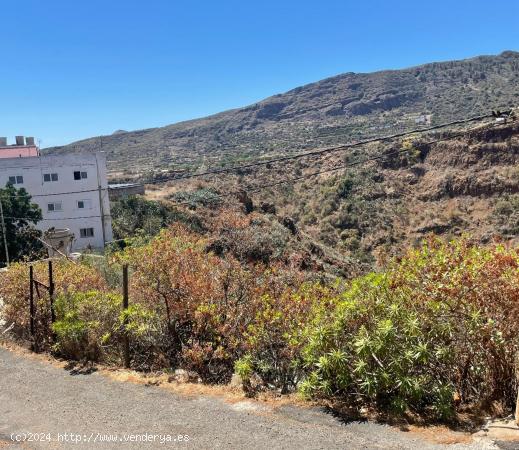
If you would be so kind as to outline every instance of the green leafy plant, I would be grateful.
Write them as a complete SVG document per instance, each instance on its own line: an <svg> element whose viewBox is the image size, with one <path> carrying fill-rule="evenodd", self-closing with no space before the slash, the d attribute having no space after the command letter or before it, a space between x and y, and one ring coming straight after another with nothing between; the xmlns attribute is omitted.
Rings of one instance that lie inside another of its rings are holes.
<svg viewBox="0 0 519 450"><path fill-rule="evenodd" d="M2 204L7 245L10 261L19 261L25 258L36 257L43 254L42 245L37 239L42 233L34 227L42 218L42 214L38 205L31 202L31 197L24 188L17 189L11 184L7 184L6 188L0 189L0 201ZM1 245L0 256L0 267L4 267L7 260L4 248L2 230L0 226L0 241Z"/></svg>
<svg viewBox="0 0 519 450"><path fill-rule="evenodd" d="M149 238L159 233L161 229L173 223L178 222L183 223L197 231L202 231L203 227L199 219L193 216L172 207L165 202L147 200L139 196L129 196L131 197L121 199L112 203L111 207L112 223L114 231L114 238L121 239L131 238L137 236L147 236Z"/></svg>
<svg viewBox="0 0 519 450"><path fill-rule="evenodd" d="M120 295L96 291L61 294L55 301L56 316L57 320L52 326L52 330L56 335L55 350L64 356L77 360L84 360L97 361L111 353L107 351L107 347L116 345L116 336L120 331L119 322L119 316L121 312L122 299Z"/></svg>
<svg viewBox="0 0 519 450"><path fill-rule="evenodd" d="M309 373L301 387L302 393L312 397L326 397L358 404L368 404L401 412L409 410L431 414L444 419L451 416L455 409L454 398L463 404L478 402L481 406L497 399L507 407L511 407L515 399L514 377L518 340L517 316L519 312L517 288L519 277L517 252L503 247L484 248L473 246L466 239L447 244L434 240L413 251L383 274L371 274L355 280L343 294L330 319L316 324L302 353Z"/></svg>

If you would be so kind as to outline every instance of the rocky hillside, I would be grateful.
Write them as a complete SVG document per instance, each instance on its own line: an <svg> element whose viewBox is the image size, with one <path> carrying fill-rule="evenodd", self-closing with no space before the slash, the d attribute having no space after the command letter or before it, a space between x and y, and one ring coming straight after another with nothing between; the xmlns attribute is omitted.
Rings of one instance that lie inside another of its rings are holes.
<svg viewBox="0 0 519 450"><path fill-rule="evenodd" d="M371 163L323 181L322 185L312 193L304 190L298 195L300 202L292 210L303 226L311 228L320 240L356 256L361 260L383 263L386 257L398 254L403 247L417 244L430 233L448 238L467 233L484 244L494 239L515 240L519 234L519 122L499 126L491 124L479 127L462 136L432 144L413 142L408 154L395 156L394 151L410 143L396 144L380 151L393 155L386 159ZM441 136L449 139L450 132Z"/></svg>
<svg viewBox="0 0 519 450"><path fill-rule="evenodd" d="M519 124L517 119L501 125L491 120L475 125L467 131L448 129L435 134L415 135L388 143L376 143L319 157L297 159L243 170L223 176L180 180L148 187L148 197L183 203L182 208L202 217L214 217L244 207L237 199L227 194L240 190L249 191L252 202L248 207L265 218L252 217L244 238L225 232L218 248L245 242L252 249L294 247L305 266L326 268L332 266L348 272L383 264L387 258L399 254L404 247L417 244L430 232L447 238L467 232L483 243L495 238L515 239L519 231ZM126 178L157 176L159 171L186 171L230 165L246 160L317 148L369 136L391 133L488 112L500 106L519 106L519 52L506 52L496 56L485 56L467 60L432 64L403 70L363 74L345 74L295 89L244 108L225 112L206 118L155 129L132 132L118 131L112 135L90 139L47 151L55 153L106 150L113 177ZM387 157L342 170L259 191L253 190L285 178L299 176L380 155ZM294 237L287 240L281 230L287 235L287 223ZM406 154L394 154L405 148Z"/></svg>
<svg viewBox="0 0 519 450"><path fill-rule="evenodd" d="M282 223L289 217L298 233L356 262L357 268L381 265L390 257L400 254L403 248L416 245L431 233L448 238L468 233L482 243L495 239L514 240L519 234L519 119L504 124L488 121L462 132L452 130L425 136L418 136L389 144L374 144L321 157L306 158L243 170L239 173L211 179L178 180L161 186L150 186L149 196L169 200L202 215L214 215L231 207L245 209L243 195L241 202L227 193L242 190L250 192L248 208ZM359 163L353 167L302 179L297 183L290 183L268 188L272 182L334 168L346 163Z"/></svg>
<svg viewBox="0 0 519 450"><path fill-rule="evenodd" d="M193 170L200 167L229 165L247 159L341 143L356 138L445 121L489 111L494 108L519 104L519 53L508 51L496 56L483 56L466 60L434 63L402 70L394 70L365 74L347 73L304 86L266 99L250 106L225 112L208 117L159 128L128 132L120 130L109 136L95 137L65 146L45 149L52 153L106 151L111 172L121 178L156 170Z"/></svg>

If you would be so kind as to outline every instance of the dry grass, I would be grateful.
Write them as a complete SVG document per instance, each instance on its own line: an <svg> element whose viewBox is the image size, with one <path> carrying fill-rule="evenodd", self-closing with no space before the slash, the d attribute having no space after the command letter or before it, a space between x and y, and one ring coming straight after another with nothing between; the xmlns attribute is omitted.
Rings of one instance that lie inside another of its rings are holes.
<svg viewBox="0 0 519 450"><path fill-rule="evenodd" d="M465 432L455 431L443 426L431 426L425 427L423 426L409 425L406 431L420 436L431 443L443 445L464 444L472 443L473 439L472 434Z"/></svg>

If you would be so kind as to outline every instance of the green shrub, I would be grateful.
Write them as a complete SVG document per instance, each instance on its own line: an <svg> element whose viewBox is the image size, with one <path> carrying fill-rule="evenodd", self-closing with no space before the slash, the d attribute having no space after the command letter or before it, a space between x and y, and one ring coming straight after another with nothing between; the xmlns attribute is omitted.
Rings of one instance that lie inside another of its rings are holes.
<svg viewBox="0 0 519 450"><path fill-rule="evenodd" d="M161 369L168 366L168 362L165 356L165 349L166 345L165 341L167 334L159 315L156 311L150 309L141 304L130 304L127 310L123 310L119 315L118 325L118 329L127 333L130 345L130 351L132 362L132 367L142 370L146 370Z"/></svg>
<svg viewBox="0 0 519 450"><path fill-rule="evenodd" d="M309 342L302 352L309 374L300 387L306 396L330 398L356 404L369 404L402 412L408 410L431 413L440 418L448 418L454 411L454 397L463 405L478 403L483 406L497 400L509 408L515 401L514 360L518 348L519 276L517 252L500 247L478 248L463 240L448 244L432 241L418 250L413 251L383 274L370 274L354 281L343 294L329 320L321 321L309 331Z"/></svg>
<svg viewBox="0 0 519 450"><path fill-rule="evenodd" d="M56 338L54 350L65 357L77 360L102 361L109 363L117 363L121 361L121 338L124 332L128 334L132 359L134 367L142 369L164 367L165 362L163 356L163 337L167 335L162 328L157 313L139 304L130 304L128 309L122 310L122 296L118 294L95 291L68 293L59 296L55 301L56 321L51 328Z"/></svg>
<svg viewBox="0 0 519 450"><path fill-rule="evenodd" d="M252 358L250 354L248 354L239 359L235 363L235 373L239 375L244 381L248 381L251 377L254 371Z"/></svg>
<svg viewBox="0 0 519 450"><path fill-rule="evenodd" d="M120 332L120 319L122 300L121 295L94 291L80 292L63 294L57 298L55 303L56 321L51 328L56 336L55 350L63 356L77 360L84 360L96 361L106 358L111 352L106 349L116 346L117 336Z"/></svg>
<svg viewBox="0 0 519 450"><path fill-rule="evenodd" d="M235 368L241 376L248 378L253 371L260 377L266 386L280 389L283 394L294 389L303 377L305 372L302 362L301 351L307 341L307 328L316 321L325 320L335 301L334 291L319 284L305 283L298 288L293 289L287 288L279 290L271 289L255 301L255 316L247 328L245 335L245 340L247 353Z"/></svg>
<svg viewBox="0 0 519 450"><path fill-rule="evenodd" d="M29 264L16 263L10 265L9 269L5 272L0 273L0 297L3 301L2 316L9 326L14 325L13 331L17 337L30 339L29 330L30 319L29 314ZM93 290L106 290L106 284L99 272L83 264L76 264L64 259L53 261L55 290L56 297L68 292L73 292ZM36 334L40 350L47 349L50 341L50 300L45 289L40 288L34 291ZM48 277L48 263L44 261L31 263L34 269L34 279L47 283Z"/></svg>
<svg viewBox="0 0 519 450"><path fill-rule="evenodd" d="M516 236L519 232L519 195L515 194L511 195L503 195L495 204L493 214L493 220L498 226L499 231L505 235L509 235Z"/></svg>
<svg viewBox="0 0 519 450"><path fill-rule="evenodd" d="M130 337L132 366L139 369L183 368L195 371L205 382L227 382L236 371L249 389L268 388L289 392L299 387L306 396L344 402L358 407L366 405L401 413L410 411L445 419L456 413L456 407L487 406L496 402L509 409L514 405L517 391L515 363L519 348L519 252L504 246L479 247L464 239L448 243L433 239L395 261L382 273L372 273L349 282L311 281L301 273L270 263L270 267L237 260L224 251L220 257L208 251L208 240L180 226L172 226L143 246L130 247L112 256L116 274L121 263L130 263L130 307L123 312L121 296L110 291L96 266L59 261L55 264L56 297L55 350L68 358L120 363L120 338L125 331ZM4 301L3 316L21 330L28 330L28 267L15 263L0 275L0 295ZM43 296L38 305L37 327L50 342L48 297ZM36 279L45 280L46 264L35 263ZM341 236L346 240L358 233L345 230Z"/></svg>
<svg viewBox="0 0 519 450"><path fill-rule="evenodd" d="M205 207L215 207L221 204L222 200L217 191L211 188L201 188L194 191L180 191L172 195L170 198L173 202L186 203L191 209L195 209L196 207L201 205Z"/></svg>
<svg viewBox="0 0 519 450"><path fill-rule="evenodd" d="M343 294L330 322L319 324L312 332L304 353L306 363L311 372L301 387L305 395L344 398L349 401L375 404L401 411L411 407L419 408L423 404L431 404L444 414L450 411L452 395L445 404L445 398L438 393L454 389L447 379L440 377L434 369L437 365L449 365L453 356L448 344L452 324L435 322L433 310L429 311L428 316L420 315L406 304L406 296L399 292L391 292L387 275L371 274L358 280Z"/></svg>
<svg viewBox="0 0 519 450"><path fill-rule="evenodd" d="M354 188L355 184L355 180L351 177L346 177L339 181L336 187L336 197L341 198L345 199L350 195Z"/></svg>
<svg viewBox="0 0 519 450"><path fill-rule="evenodd" d="M112 221L115 239L130 238L136 236L145 236L150 237L159 233L161 229L173 223L177 222L182 223L194 230L199 231L203 231L203 225L197 217L186 213L171 206L164 202L147 200L139 196L129 196L131 197L121 199L112 203L111 208Z"/></svg>

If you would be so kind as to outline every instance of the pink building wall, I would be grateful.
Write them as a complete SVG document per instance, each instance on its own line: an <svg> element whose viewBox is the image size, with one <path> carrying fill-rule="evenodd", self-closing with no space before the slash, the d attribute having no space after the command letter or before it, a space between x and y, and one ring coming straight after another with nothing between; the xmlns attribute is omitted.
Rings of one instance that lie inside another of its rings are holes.
<svg viewBox="0 0 519 450"><path fill-rule="evenodd" d="M38 146L29 146L25 145L23 146L14 146L0 147L0 159L5 158L30 157L38 156Z"/></svg>

